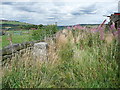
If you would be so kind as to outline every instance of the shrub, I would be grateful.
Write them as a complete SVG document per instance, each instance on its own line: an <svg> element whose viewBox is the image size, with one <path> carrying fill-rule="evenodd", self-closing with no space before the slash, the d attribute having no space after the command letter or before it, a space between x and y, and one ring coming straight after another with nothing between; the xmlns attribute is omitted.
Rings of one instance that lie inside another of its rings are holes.
<svg viewBox="0 0 120 90"><path fill-rule="evenodd" d="M32 39L35 40L42 40L46 37L53 36L51 35L55 34L58 30L56 25L49 25L45 26L41 28L40 28L37 30L33 30L32 35Z"/></svg>
<svg viewBox="0 0 120 90"><path fill-rule="evenodd" d="M46 34L44 33L46 33L44 29L40 29L38 30L34 30L32 31L32 35L31 39L36 40L43 40Z"/></svg>

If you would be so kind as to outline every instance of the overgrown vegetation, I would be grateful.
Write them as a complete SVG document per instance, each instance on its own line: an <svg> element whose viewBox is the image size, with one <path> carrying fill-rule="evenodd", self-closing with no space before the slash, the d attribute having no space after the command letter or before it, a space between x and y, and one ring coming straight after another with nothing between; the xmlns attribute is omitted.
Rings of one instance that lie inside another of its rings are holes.
<svg viewBox="0 0 120 90"><path fill-rule="evenodd" d="M45 26L40 28L40 26L38 30L33 30L32 35L32 39L35 40L42 40L46 37L49 37L56 33L58 30L56 25L49 25Z"/></svg>
<svg viewBox="0 0 120 90"><path fill-rule="evenodd" d="M58 54L57 59L53 60L49 60L48 62L44 62L34 61L33 57L31 53L27 53L21 57L18 54L17 58L13 58L10 64L5 64L7 65L3 68L3 72L4 71L2 84L3 88L120 88L119 81L119 69L118 71L119 65L118 60L120 52L119 53L118 47L119 47L117 39L113 39L111 43L108 44L105 40L101 40L99 37L99 33L95 33L97 34L81 31L77 31L77 35L75 34L73 38L78 38L76 37L81 36L79 40L72 44L70 41L65 44L63 48L59 48L54 52ZM36 31L33 33L39 33L33 38L38 39L42 34L41 35L42 30L44 29L41 29L41 31ZM52 26L51 29L45 29L49 31L48 36L55 33L50 31L54 28ZM47 28L50 27L49 25ZM51 41L48 42L51 43ZM53 54L52 52L51 55Z"/></svg>

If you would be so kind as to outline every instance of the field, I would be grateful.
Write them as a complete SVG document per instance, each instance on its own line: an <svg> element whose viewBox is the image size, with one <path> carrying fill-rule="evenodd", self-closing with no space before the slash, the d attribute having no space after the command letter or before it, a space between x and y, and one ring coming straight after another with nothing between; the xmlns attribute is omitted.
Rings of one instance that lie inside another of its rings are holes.
<svg viewBox="0 0 120 90"><path fill-rule="evenodd" d="M31 34L32 30L31 31L25 30L21 31L7 31L7 33L11 34L12 39L12 43L15 44L16 43L20 43L28 41L30 41ZM8 35L3 35L2 37L1 35L2 41L2 47L0 47L1 48L3 48L9 45L10 45L10 41L8 39L11 37Z"/></svg>
<svg viewBox="0 0 120 90"><path fill-rule="evenodd" d="M72 27L74 28L68 27L64 30L56 32L56 38L54 39L50 38L46 39L47 44L48 42L49 48L48 61L44 61L38 60L34 60L32 52L28 51L23 55L17 55L13 57L11 61L6 64L3 69L3 76L2 87L5 88L120 88L119 81L120 80L119 75L119 58L120 53L119 48L119 44L117 38L117 33L115 37L109 29L109 31L104 28L101 29L89 28L78 26ZM37 37L44 34L40 32L35 31L37 32L34 32L35 37L33 38L39 38ZM22 42L20 41L16 37L16 41ZM39 35L35 34L38 33ZM29 39L24 39L27 40Z"/></svg>

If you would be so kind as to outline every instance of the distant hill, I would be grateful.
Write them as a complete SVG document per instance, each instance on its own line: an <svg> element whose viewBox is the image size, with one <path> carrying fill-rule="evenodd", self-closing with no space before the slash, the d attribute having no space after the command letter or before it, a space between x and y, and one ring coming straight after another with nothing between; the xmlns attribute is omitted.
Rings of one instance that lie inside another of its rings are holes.
<svg viewBox="0 0 120 90"><path fill-rule="evenodd" d="M5 20L0 20L0 29L5 30L19 30L20 28L21 27L27 25L34 25L32 24L26 23L17 21Z"/></svg>
<svg viewBox="0 0 120 90"><path fill-rule="evenodd" d="M29 25L31 24L27 23L17 21L5 20L0 20L0 24L8 24L21 25Z"/></svg>
<svg viewBox="0 0 120 90"><path fill-rule="evenodd" d="M22 26L24 26L31 25L31 26L35 24L31 24L23 22L18 21L6 20L0 20L0 29L5 30L20 30ZM91 26L98 26L100 24L76 24L78 25L90 27ZM69 26L71 27L75 25L69 25L67 26L58 26L58 29L61 30Z"/></svg>
<svg viewBox="0 0 120 90"><path fill-rule="evenodd" d="M77 24L77 25L90 27L97 26L101 25L99 24ZM76 25L69 25L67 26L58 26L58 29L62 30L63 29L67 28L68 26L71 27Z"/></svg>

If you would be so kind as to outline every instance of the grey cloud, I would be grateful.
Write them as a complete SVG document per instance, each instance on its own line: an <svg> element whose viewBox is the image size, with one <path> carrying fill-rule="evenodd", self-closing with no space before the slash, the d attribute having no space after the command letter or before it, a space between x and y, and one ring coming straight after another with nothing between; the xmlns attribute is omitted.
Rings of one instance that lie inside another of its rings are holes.
<svg viewBox="0 0 120 90"><path fill-rule="evenodd" d="M36 8L35 9L33 5L37 3L35 2L15 2L17 3L11 2L2 2L4 6L5 5L11 5L12 8L19 11L33 12L37 12L41 11L42 13L43 10L40 9L40 7L38 11ZM39 2L38 4L40 4Z"/></svg>
<svg viewBox="0 0 120 90"><path fill-rule="evenodd" d="M53 9L48 10L52 13L50 14L57 15L61 14L62 15L66 13L61 13L60 8L51 8Z"/></svg>
<svg viewBox="0 0 120 90"><path fill-rule="evenodd" d="M87 10L89 11L83 10L79 10L81 11L73 12L71 14L76 16L78 15L81 16L79 15L90 14L97 14L93 11L91 11Z"/></svg>
<svg viewBox="0 0 120 90"><path fill-rule="evenodd" d="M61 2L53 2L54 5L58 7L66 6L65 5L65 3Z"/></svg>
<svg viewBox="0 0 120 90"><path fill-rule="evenodd" d="M91 14L96 14L96 5L94 4L92 5L91 5L87 7L78 8L78 9L73 11L71 14L74 15L78 15Z"/></svg>
<svg viewBox="0 0 120 90"><path fill-rule="evenodd" d="M25 7L24 6L20 6L16 8L21 11L32 12L38 12L36 10L32 10L29 6Z"/></svg>
<svg viewBox="0 0 120 90"><path fill-rule="evenodd" d="M55 8L53 8L49 10L51 13L55 15L56 14L58 14L59 10Z"/></svg>
<svg viewBox="0 0 120 90"><path fill-rule="evenodd" d="M33 9L35 8L32 8L31 3L32 5L31 1L30 3L21 3L21 1L18 5L18 2L16 6L13 7L16 8L16 9L21 11L32 12L37 12ZM33 4L34 4L35 3L33 3Z"/></svg>
<svg viewBox="0 0 120 90"><path fill-rule="evenodd" d="M47 19L52 20L56 19L53 17L48 17Z"/></svg>
<svg viewBox="0 0 120 90"><path fill-rule="evenodd" d="M15 3L11 2L3 2L0 4L5 5L13 5Z"/></svg>

